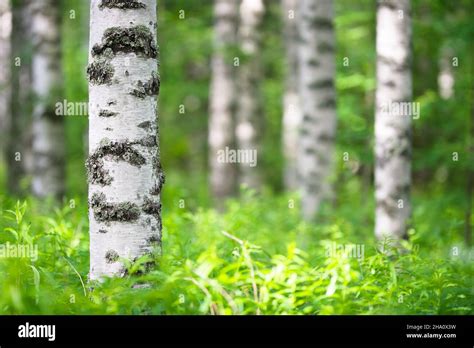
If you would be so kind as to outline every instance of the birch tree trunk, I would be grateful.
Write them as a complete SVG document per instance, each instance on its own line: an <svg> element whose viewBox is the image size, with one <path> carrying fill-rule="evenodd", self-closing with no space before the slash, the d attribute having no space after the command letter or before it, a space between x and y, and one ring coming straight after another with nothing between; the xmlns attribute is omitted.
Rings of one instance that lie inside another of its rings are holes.
<svg viewBox="0 0 474 348"><path fill-rule="evenodd" d="M31 150L30 133L31 119L30 115L31 103L31 60L28 53L30 50L31 42L30 31L28 27L31 19L26 2L12 2L12 21L11 44L11 52L10 63L6 66L11 68L11 98L10 105L11 117L8 123L8 135L6 139L7 185L10 193L16 195L22 194L21 180L25 177L25 175L31 168Z"/></svg>
<svg viewBox="0 0 474 348"><path fill-rule="evenodd" d="M376 46L377 58L377 78L376 101L375 130L375 155L376 159L375 174L375 187L376 209L375 234L380 239L387 237L394 239L402 238L406 235L407 221L411 213L410 193L411 179L411 115L404 115L396 112L390 105L411 102L412 96L411 57L411 23L410 0L379 0L377 10Z"/></svg>
<svg viewBox="0 0 474 348"><path fill-rule="evenodd" d="M89 188L90 254L90 279L99 280L105 276L121 276L126 273L119 258L134 260L152 252L154 248L161 246L161 207L160 194L164 179L160 164L157 112L157 96L161 85L158 72L157 19L157 0L123 1L91 0L90 49L88 72L90 100L89 127L89 157L87 161Z"/></svg>
<svg viewBox="0 0 474 348"><path fill-rule="evenodd" d="M299 129L302 117L298 91L298 78L299 74L298 61L298 51L297 0L282 0L282 5L284 24L284 36L286 52L286 64L287 66L285 90L283 102L283 137L282 141L285 160L284 182L286 190L296 190L298 187L297 162L298 145Z"/></svg>
<svg viewBox="0 0 474 348"><path fill-rule="evenodd" d="M53 196L59 198L64 194L65 184L64 185L65 172L64 168L65 156L64 125L62 115L55 115L55 104L60 100L62 79L61 66L60 21L58 3L54 0L37 0L28 2L28 7L31 17L31 36L33 48L32 67L32 90L34 99L32 137L33 167L32 189L34 194L39 197Z"/></svg>
<svg viewBox="0 0 474 348"><path fill-rule="evenodd" d="M224 199L236 193L237 166L227 161L219 161L218 151L225 151L225 147L233 148L235 143L234 130L234 117L236 88L234 78L233 58L231 54L232 50L236 44L237 26L238 0L215 0L214 9L215 24L214 31L214 52L212 62L212 76L210 90L210 109L208 143L209 147L210 185L212 194L217 204L221 206Z"/></svg>
<svg viewBox="0 0 474 348"><path fill-rule="evenodd" d="M243 55L240 60L240 65L238 69L238 102L236 132L237 148L247 154L249 160L252 152L257 160L261 147L261 136L264 120L259 87L261 71L260 57L261 49L261 35L260 30L265 8L262 0L242 0L240 7L240 16L239 39L240 48ZM258 163L250 163L250 160L245 161L241 158L239 161L239 184L244 184L253 189L258 189L261 184L261 180L258 170Z"/></svg>
<svg viewBox="0 0 474 348"><path fill-rule="evenodd" d="M299 78L300 94L303 117L300 130L300 142L298 148L298 169L302 194L302 210L303 216L306 220L313 218L319 209L321 202L331 196L330 176L332 169L332 159L336 126L335 60L335 41L333 19L333 0L301 0L299 9L300 17L298 21L300 37L299 54Z"/></svg>
<svg viewBox="0 0 474 348"><path fill-rule="evenodd" d="M7 136L11 121L11 91L10 87L11 81L11 70L12 66L11 51L12 14L10 4L10 0L0 0L0 134L2 134L0 141L0 148L3 150L0 156L9 155L3 152L7 144Z"/></svg>

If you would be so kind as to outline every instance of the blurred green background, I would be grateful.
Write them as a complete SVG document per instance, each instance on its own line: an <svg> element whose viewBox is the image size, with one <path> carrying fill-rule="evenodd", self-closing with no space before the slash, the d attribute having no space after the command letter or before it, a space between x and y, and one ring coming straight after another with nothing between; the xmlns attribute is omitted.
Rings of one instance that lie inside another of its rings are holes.
<svg viewBox="0 0 474 348"><path fill-rule="evenodd" d="M159 267L147 275L140 275L141 264L131 265L127 278L110 280L92 290L87 284L88 260L87 184L84 164L87 139L87 116L67 116L67 199L59 206L53 202L41 203L30 197L11 197L6 195L5 168L1 166L0 241L32 241L40 246L40 260L1 260L0 265L0 313L116 313L143 314L156 313L229 314L378 313L461 314L474 313L474 251L463 243L468 198L466 189L468 173L474 169L474 161L469 153L470 132L473 115L473 1L413 0L414 100L421 104L421 117L413 122L413 219L406 254L382 255L377 252L373 235L373 141L375 66L375 0L336 0L338 128L337 132L336 201L325 207L317 224L301 222L297 208L289 208L289 202L298 199L297 193L284 193L282 181L284 163L281 148L282 100L286 70L280 1L269 1L263 29L263 90L265 119L264 146L259 159L264 175L266 188L260 197L243 189L240 197L229 201L226 213L220 214L212 209L207 184L207 137L210 66L212 51L212 1L158 0L161 89L159 99L159 114L162 162L167 178L162 196L164 225L163 256L157 256ZM87 102L88 2L81 0L63 0L62 46L65 83L64 98L71 102ZM455 81L453 98L445 100L438 93L439 62L443 46L449 46L460 64L453 68ZM328 242L343 244L365 244L365 260L325 258ZM151 288L132 288L137 283L152 284ZM343 152L350 152L350 162L343 162ZM242 243L225 236L222 231L235 235ZM344 56L349 58L350 66L342 66ZM185 10L185 19L179 19L179 10ZM185 106L185 113L179 113L181 104ZM75 10L75 19L70 18L71 10ZM186 207L178 206L183 199Z"/></svg>

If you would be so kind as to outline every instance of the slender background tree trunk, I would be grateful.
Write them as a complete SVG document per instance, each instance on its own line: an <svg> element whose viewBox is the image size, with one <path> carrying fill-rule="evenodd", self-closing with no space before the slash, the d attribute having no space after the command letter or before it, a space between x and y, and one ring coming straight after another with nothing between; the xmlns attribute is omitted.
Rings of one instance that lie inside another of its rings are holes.
<svg viewBox="0 0 474 348"><path fill-rule="evenodd" d="M21 183L25 177L26 173L31 172L31 148L30 131L31 119L30 115L31 107L31 38L29 25L31 18L26 2L14 2L12 9L11 55L10 62L6 67L11 69L11 99L10 103L11 107L10 119L8 123L8 135L6 139L7 187L10 193L14 195L20 195L22 190Z"/></svg>
<svg viewBox="0 0 474 348"><path fill-rule="evenodd" d="M214 35L214 53L212 61L212 78L210 90L210 109L208 142L209 142L210 183L212 194L217 204L221 206L224 199L234 194L236 190L237 168L235 164L218 162L218 151L224 151L226 147L233 148L235 143L234 130L234 118L236 87L232 52L235 50L238 18L238 0L215 0L214 13L215 20Z"/></svg>
<svg viewBox="0 0 474 348"><path fill-rule="evenodd" d="M32 66L32 88L34 101L32 135L33 167L32 189L34 194L39 197L53 196L59 198L64 195L65 185L65 147L63 115L55 115L55 104L61 100L62 79L61 64L60 22L58 2L54 0L38 0L28 2L31 19L31 33L33 49Z"/></svg>
<svg viewBox="0 0 474 348"><path fill-rule="evenodd" d="M248 154L253 150L257 155L257 166L251 166L250 163L239 162L239 184L244 184L253 189L258 189L261 185L261 179L258 169L258 155L261 149L261 142L264 119L259 86L261 78L261 64L260 60L261 48L261 35L260 30L265 8L262 0L242 0L240 10L239 42L242 55L238 72L238 105L236 131L236 137L238 150L244 150Z"/></svg>
<svg viewBox="0 0 474 348"><path fill-rule="evenodd" d="M7 144L7 135L10 127L11 115L11 68L12 64L11 47L12 14L10 4L10 0L0 0L0 134L2 134L0 141L1 154L2 158L9 155L2 149L5 149Z"/></svg>
<svg viewBox="0 0 474 348"><path fill-rule="evenodd" d="M411 116L398 115L388 112L390 103L411 102L412 96L411 53L411 17L409 0L384 1L379 0L377 10L377 27L376 36L377 70L376 106L375 127L375 155L376 159L375 176L376 217L375 226L375 234L380 239L387 237L395 239L403 238L406 234L407 222L411 213L410 193L411 179Z"/></svg>
<svg viewBox="0 0 474 348"><path fill-rule="evenodd" d="M283 152L285 160L284 179L285 188L288 190L296 190L298 186L297 163L298 143L299 129L302 117L301 109L298 91L298 79L299 75L298 60L298 38L299 40L297 21L297 16L298 0L282 0L282 5L284 24L284 37L286 52L286 65L287 65L285 90L283 102L283 127L282 134Z"/></svg>
<svg viewBox="0 0 474 348"><path fill-rule="evenodd" d="M332 159L334 146L336 125L335 59L335 40L333 18L333 0L301 0L299 10L300 19L298 19L300 36L299 55L299 65L300 69L299 78L301 105L303 116L300 132L300 140L298 148L298 169L302 194L302 212L305 219L312 219L317 212L323 199L330 198L332 189L329 180L332 169Z"/></svg>
<svg viewBox="0 0 474 348"><path fill-rule="evenodd" d="M164 179L160 164L157 113L157 98L161 81L158 74L157 21L157 0L120 1L92 0L91 5L89 76L90 109L89 118L89 157L87 161L89 188L90 251L90 279L99 279L105 276L121 275L125 273L120 258L134 260L153 251L153 247L161 247L161 209L160 194Z"/></svg>

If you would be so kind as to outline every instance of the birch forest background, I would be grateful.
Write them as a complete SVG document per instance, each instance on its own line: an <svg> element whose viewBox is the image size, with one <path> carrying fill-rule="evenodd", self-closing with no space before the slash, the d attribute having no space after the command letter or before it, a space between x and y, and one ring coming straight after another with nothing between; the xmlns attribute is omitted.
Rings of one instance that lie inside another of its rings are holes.
<svg viewBox="0 0 474 348"><path fill-rule="evenodd" d="M470 0L73 0L0 0L0 314L474 314L474 250L472 245L474 178L474 2Z"/></svg>

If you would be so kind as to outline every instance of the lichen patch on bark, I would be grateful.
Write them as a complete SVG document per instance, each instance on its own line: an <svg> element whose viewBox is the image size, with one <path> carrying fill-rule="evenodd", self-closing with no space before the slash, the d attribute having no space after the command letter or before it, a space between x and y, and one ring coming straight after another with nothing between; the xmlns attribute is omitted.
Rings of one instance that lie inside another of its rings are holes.
<svg viewBox="0 0 474 348"><path fill-rule="evenodd" d="M153 235L147 239L147 242L152 245L155 244L156 244L160 245L161 243L161 239L159 235L158 234L154 234L156 235Z"/></svg>
<svg viewBox="0 0 474 348"><path fill-rule="evenodd" d="M159 94L160 84L160 77L154 72L152 72L152 76L151 77L148 81L144 82L140 81L140 79L137 83L137 85L130 93L130 94L135 96L135 97L143 99L148 96L156 96Z"/></svg>
<svg viewBox="0 0 474 348"><path fill-rule="evenodd" d="M109 185L113 180L109 173L109 171L104 168L104 165L102 160L91 155L86 162L86 166L88 178L90 183L99 185L104 186Z"/></svg>
<svg viewBox="0 0 474 348"><path fill-rule="evenodd" d="M137 0L102 0L99 6L100 9L108 8L129 9L142 9L147 8L145 4Z"/></svg>
<svg viewBox="0 0 474 348"><path fill-rule="evenodd" d="M108 84L112 82L112 78L114 74L114 69L112 65L108 61L102 60L98 60L93 62L88 66L87 71L88 77L90 82L97 85Z"/></svg>
<svg viewBox="0 0 474 348"><path fill-rule="evenodd" d="M162 170L159 170L157 173L157 179L154 185L150 191L150 195L159 195L165 182L165 176Z"/></svg>
<svg viewBox="0 0 474 348"><path fill-rule="evenodd" d="M128 53L133 53L147 57L157 59L157 47L152 33L149 28L143 25L140 25L129 28L119 27L113 27L106 29L103 35L101 44L95 44L92 49L92 56L98 56L103 55L106 50L109 49L115 54L119 52Z"/></svg>
<svg viewBox="0 0 474 348"><path fill-rule="evenodd" d="M90 208L92 209L95 219L100 222L104 222L119 221L124 222L131 221L135 221L139 218L140 214L140 209L136 204L129 202L125 202L117 203L113 204L106 201L106 196L102 193L94 193L90 201Z"/></svg>
<svg viewBox="0 0 474 348"><path fill-rule="evenodd" d="M162 187L165 183L166 179L164 172L161 165L161 162L158 155L153 160L153 169L155 172L157 177L157 181L152 189L150 193L152 195L158 195L161 193Z"/></svg>
<svg viewBox="0 0 474 348"><path fill-rule="evenodd" d="M161 203L154 200L148 197L145 197L142 207L142 209L146 214L158 216L161 212Z"/></svg>
<svg viewBox="0 0 474 348"><path fill-rule="evenodd" d="M127 141L114 141L104 140L100 147L97 149L91 157L98 159L108 156L112 157L115 161L122 161L130 163L131 165L140 166L146 163L145 158L137 151L133 148L131 143Z"/></svg>
<svg viewBox="0 0 474 348"><path fill-rule="evenodd" d="M150 135L143 138L136 142L136 144L139 144L146 147L155 147L157 144L156 136L154 135Z"/></svg>
<svg viewBox="0 0 474 348"><path fill-rule="evenodd" d="M119 254L114 250L108 250L105 255L105 258L107 263L114 263L118 261L119 259Z"/></svg>

